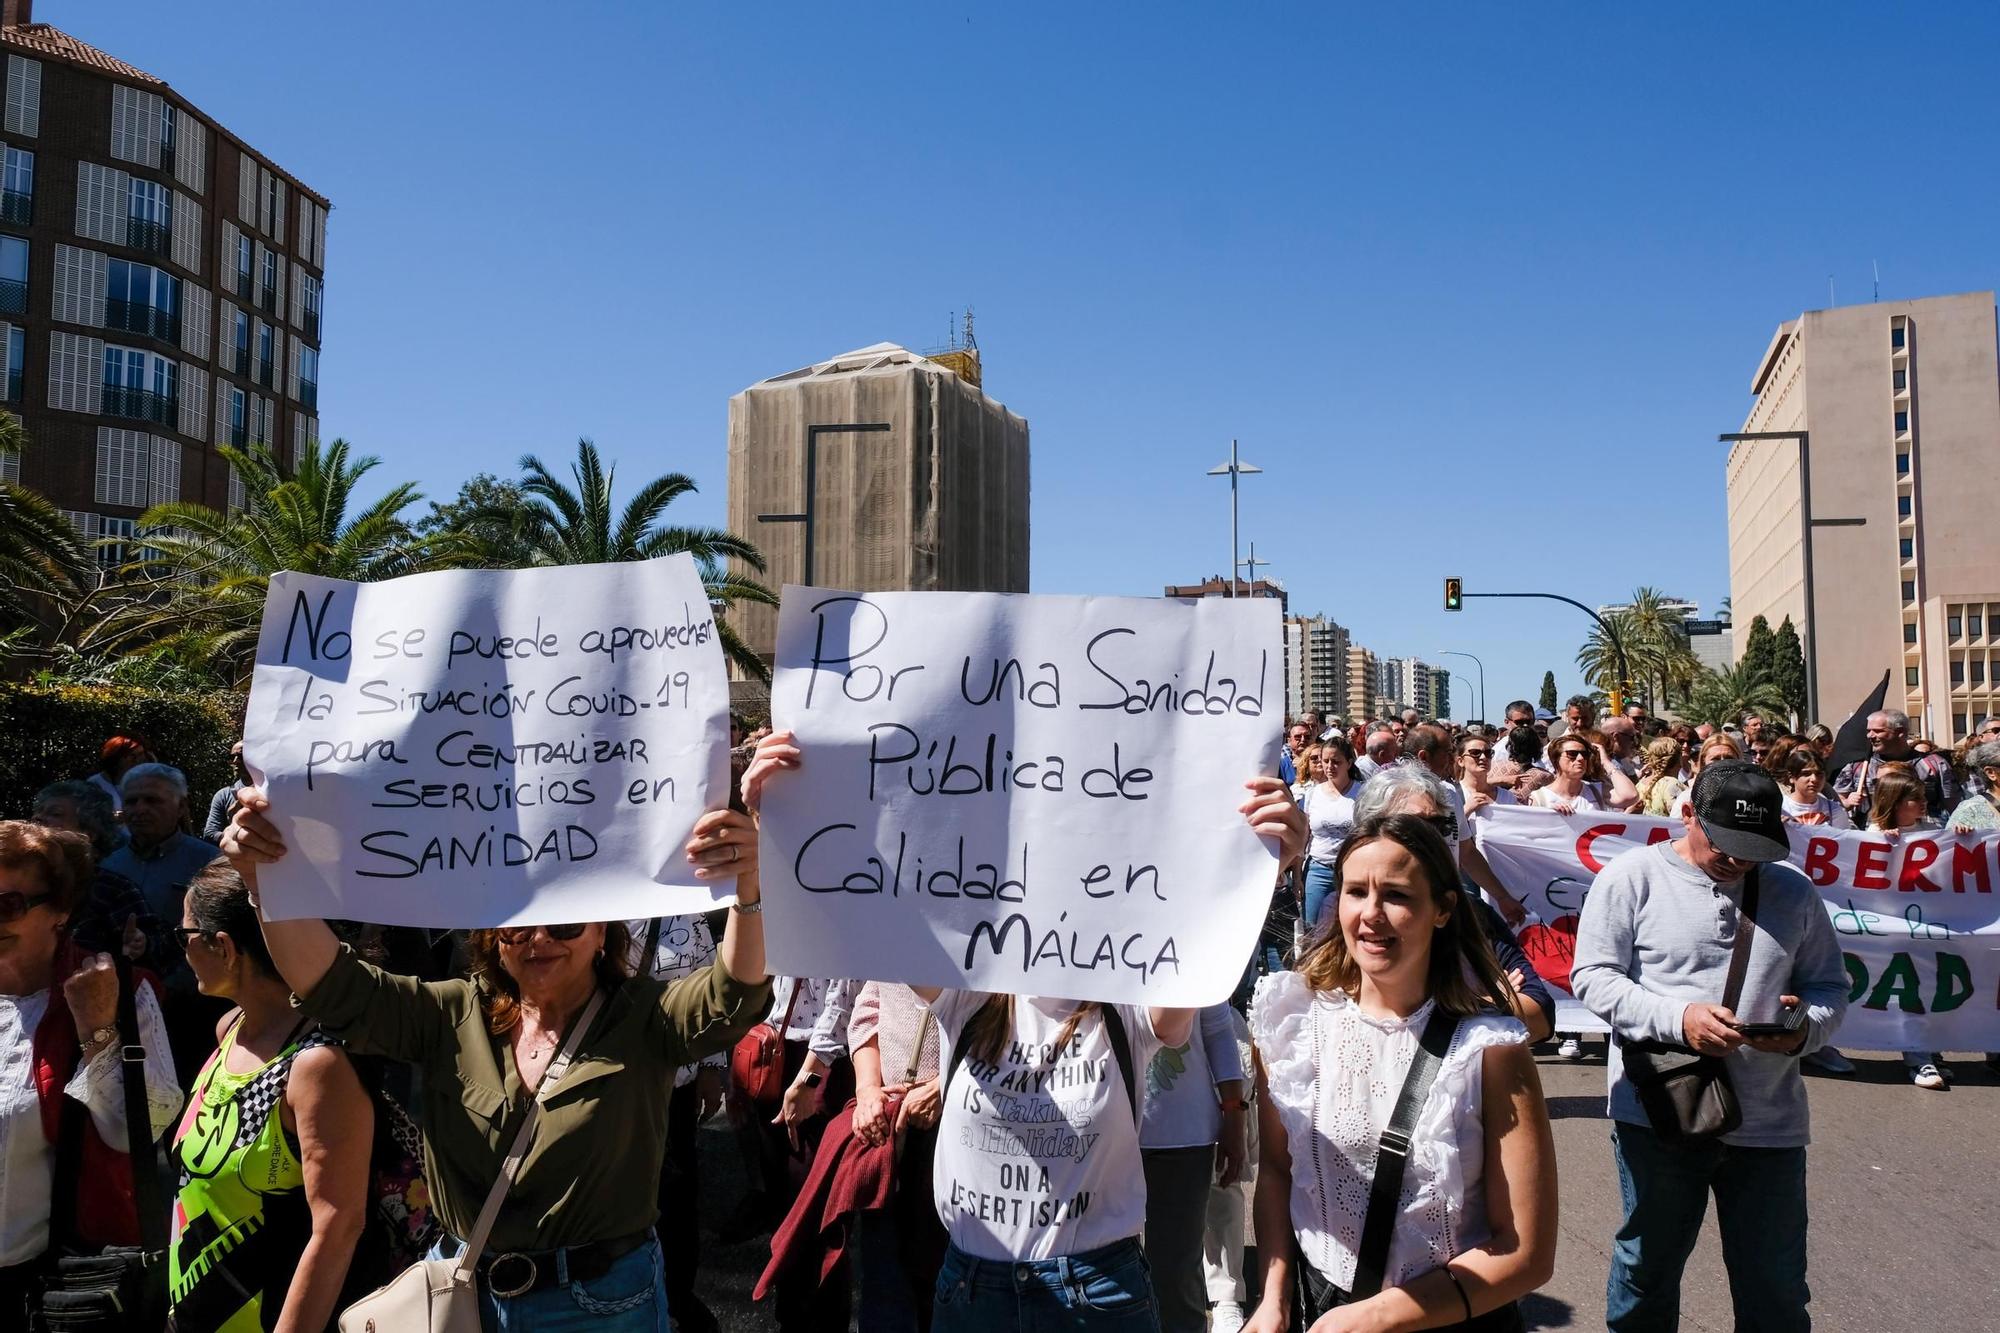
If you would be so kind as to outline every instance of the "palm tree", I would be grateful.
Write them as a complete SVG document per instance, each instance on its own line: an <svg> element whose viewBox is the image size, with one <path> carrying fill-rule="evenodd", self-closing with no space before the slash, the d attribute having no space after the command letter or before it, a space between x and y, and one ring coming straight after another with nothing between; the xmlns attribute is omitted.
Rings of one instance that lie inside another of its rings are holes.
<svg viewBox="0 0 2000 1333"><path fill-rule="evenodd" d="M422 498L412 483L402 483L353 514L355 485L381 462L374 456L350 458L350 445L338 438L325 446L309 441L289 477L266 446L219 449L243 487L243 509L229 513L191 502L162 503L140 516L139 527L151 530L138 557L119 570L133 596L110 614L93 637L94 643L125 652L155 652L206 663L235 682L249 676L270 576L284 570L355 581L373 581L474 562L473 545L454 532L417 535L403 515Z"/></svg>
<svg viewBox="0 0 2000 1333"><path fill-rule="evenodd" d="M0 478L0 622L8 626L0 635L0 656L20 655L46 636L52 611L84 593L95 582L96 566L76 529L46 497L11 480ZM0 458L18 457L25 448L25 433L17 416L0 410Z"/></svg>
<svg viewBox="0 0 2000 1333"><path fill-rule="evenodd" d="M1786 708L1782 692L1769 675L1750 664L1740 663L1720 673L1705 668L1694 684L1684 715L1687 721L1718 726L1740 720L1745 714L1754 712L1766 716L1781 716Z"/></svg>
<svg viewBox="0 0 2000 1333"><path fill-rule="evenodd" d="M753 543L724 530L661 525L662 512L676 499L697 489L691 477L671 472L644 483L619 511L614 502L615 466L606 467L594 443L586 438L578 441L576 461L569 467L575 487L565 484L534 454L522 456L520 490L528 502L525 509L481 514L479 518L512 520L520 542L540 566L643 560L685 552L693 557L712 607L720 643L728 657L753 678L769 682L770 670L729 625L724 614L739 601L777 606L778 595L757 580L729 572L725 562L733 557L761 574L766 562Z"/></svg>

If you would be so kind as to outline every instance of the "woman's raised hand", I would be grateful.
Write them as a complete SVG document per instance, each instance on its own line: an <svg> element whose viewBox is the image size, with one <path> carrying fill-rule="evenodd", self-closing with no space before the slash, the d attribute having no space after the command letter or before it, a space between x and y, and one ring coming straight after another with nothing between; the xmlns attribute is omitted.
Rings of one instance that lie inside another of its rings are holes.
<svg viewBox="0 0 2000 1333"><path fill-rule="evenodd" d="M1245 816L1253 831L1260 836L1277 838L1281 863L1288 863L1303 853L1309 834L1309 827L1305 817L1286 784L1276 776L1261 776L1244 784L1253 795L1239 809Z"/></svg>
<svg viewBox="0 0 2000 1333"><path fill-rule="evenodd" d="M276 827L265 814L271 806L261 787L247 786L237 792L238 807L223 833L220 842L221 851L254 894L256 886L256 869L259 865L275 863L285 855L286 847Z"/></svg>
<svg viewBox="0 0 2000 1333"><path fill-rule="evenodd" d="M745 805L753 811L759 809L763 788L775 773L799 767L801 752L789 730L775 732L758 743L754 756L742 779L741 792Z"/></svg>
<svg viewBox="0 0 2000 1333"><path fill-rule="evenodd" d="M756 822L751 816L728 808L707 812L697 822L686 845L686 858L700 879L755 877L757 871L758 837Z"/></svg>

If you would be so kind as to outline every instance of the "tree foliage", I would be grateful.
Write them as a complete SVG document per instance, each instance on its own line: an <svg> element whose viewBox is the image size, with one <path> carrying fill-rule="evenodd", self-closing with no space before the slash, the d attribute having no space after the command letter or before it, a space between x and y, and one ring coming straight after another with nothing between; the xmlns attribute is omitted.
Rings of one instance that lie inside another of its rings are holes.
<svg viewBox="0 0 2000 1333"><path fill-rule="evenodd" d="M1760 614L1753 618L1746 635L1740 662L1767 677L1773 674L1775 667L1775 636L1764 616Z"/></svg>
<svg viewBox="0 0 2000 1333"><path fill-rule="evenodd" d="M0 658L32 655L47 644L60 626L63 607L94 585L97 573L95 562L75 528L48 499L16 482L0 478ZM17 457L25 447L25 434L17 416L0 409L0 457Z"/></svg>
<svg viewBox="0 0 2000 1333"><path fill-rule="evenodd" d="M1540 690L1538 708L1553 713L1557 707L1559 696L1555 678L1553 671L1545 671Z"/></svg>
<svg viewBox="0 0 2000 1333"><path fill-rule="evenodd" d="M1628 608L1605 615L1606 625L1594 625L1577 655L1577 665L1591 685L1608 694L1619 681L1618 646L1622 644L1630 691L1656 709L1670 706L1673 700L1684 697L1698 677L1699 665L1688 642L1681 613L1670 606L1671 599L1656 588L1642 586L1634 590Z"/></svg>
<svg viewBox="0 0 2000 1333"><path fill-rule="evenodd" d="M1680 710L1685 719L1697 724L1706 723L1717 726L1738 721L1748 713L1777 717L1785 711L1782 692L1767 672L1759 672L1747 660L1721 673L1704 668L1696 680L1686 706Z"/></svg>
<svg viewBox="0 0 2000 1333"><path fill-rule="evenodd" d="M1774 635L1772 678L1784 701L1785 711L1803 718L1806 706L1806 676L1802 645L1791 618L1787 615Z"/></svg>

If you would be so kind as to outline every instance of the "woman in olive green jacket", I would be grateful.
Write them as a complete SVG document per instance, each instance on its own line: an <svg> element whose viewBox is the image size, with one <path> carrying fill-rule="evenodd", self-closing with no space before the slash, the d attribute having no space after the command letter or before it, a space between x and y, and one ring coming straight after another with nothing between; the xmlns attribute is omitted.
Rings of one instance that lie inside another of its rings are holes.
<svg viewBox="0 0 2000 1333"><path fill-rule="evenodd" d="M737 878L737 899L715 961L707 970L670 983L628 976L623 923L523 927L471 932L471 978L427 984L373 967L339 944L323 920L263 921L269 952L306 1011L356 1051L408 1061L422 1068L425 1163L435 1211L450 1234L437 1253L454 1256L494 1183L545 1071L596 991L607 996L557 1087L545 1099L534 1140L479 1263L482 1317L486 1330L585 1327L605 1333L665 1333L669 1326L659 1246L652 1230L675 1070L734 1043L769 1007L757 873L757 834L750 816L724 809L704 815L686 847L701 879ZM261 789L245 788L222 848L255 894L257 868L285 854Z"/></svg>

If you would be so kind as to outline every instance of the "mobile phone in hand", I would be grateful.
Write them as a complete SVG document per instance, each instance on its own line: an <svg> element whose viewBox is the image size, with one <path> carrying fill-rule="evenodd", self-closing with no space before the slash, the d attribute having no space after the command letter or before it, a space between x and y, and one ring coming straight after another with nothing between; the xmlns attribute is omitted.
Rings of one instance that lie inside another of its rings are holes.
<svg viewBox="0 0 2000 1333"><path fill-rule="evenodd" d="M1737 1032L1750 1039L1790 1036L1796 1033L1804 1018L1804 1010L1802 1006L1782 1010L1778 1021L1767 1023L1739 1023L1735 1025Z"/></svg>

